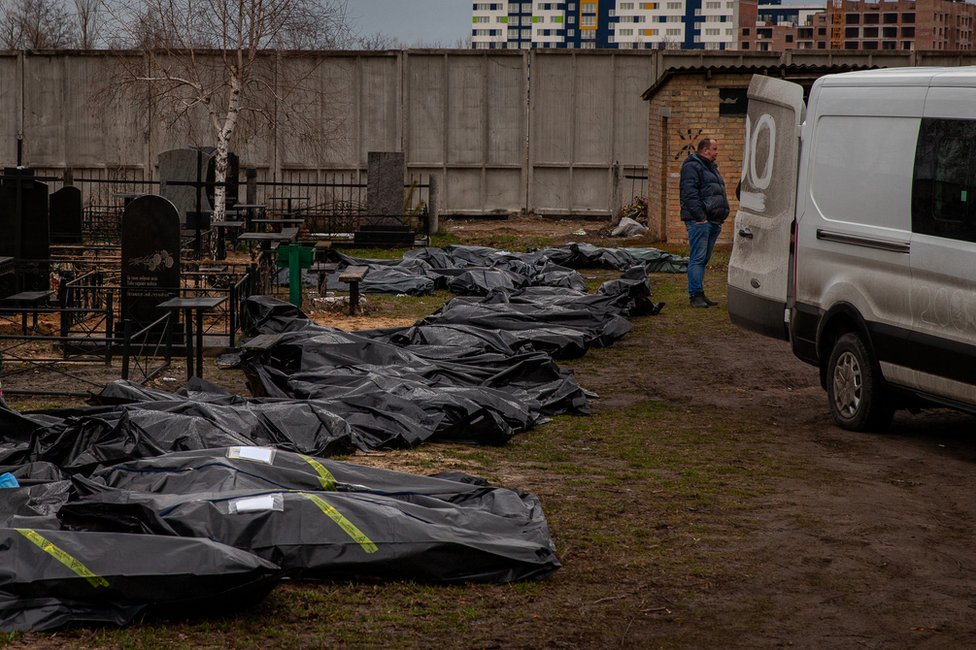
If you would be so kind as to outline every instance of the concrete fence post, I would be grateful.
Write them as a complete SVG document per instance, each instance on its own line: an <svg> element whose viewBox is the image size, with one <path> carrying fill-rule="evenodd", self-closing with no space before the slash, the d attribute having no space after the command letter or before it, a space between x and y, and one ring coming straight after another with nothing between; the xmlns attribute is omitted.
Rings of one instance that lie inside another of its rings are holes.
<svg viewBox="0 0 976 650"><path fill-rule="evenodd" d="M439 190L439 177L431 174L429 182L430 183L428 201L429 223L429 231L431 235L436 234L439 230L439 214L438 210Z"/></svg>

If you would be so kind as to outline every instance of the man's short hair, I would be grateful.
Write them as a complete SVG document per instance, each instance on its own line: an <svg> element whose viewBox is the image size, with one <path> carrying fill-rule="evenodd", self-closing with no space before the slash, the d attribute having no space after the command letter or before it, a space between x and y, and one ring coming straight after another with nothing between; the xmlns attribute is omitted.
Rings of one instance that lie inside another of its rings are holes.
<svg viewBox="0 0 976 650"><path fill-rule="evenodd" d="M698 143L696 151L699 153L711 147L711 143L713 142L713 138L704 138Z"/></svg>

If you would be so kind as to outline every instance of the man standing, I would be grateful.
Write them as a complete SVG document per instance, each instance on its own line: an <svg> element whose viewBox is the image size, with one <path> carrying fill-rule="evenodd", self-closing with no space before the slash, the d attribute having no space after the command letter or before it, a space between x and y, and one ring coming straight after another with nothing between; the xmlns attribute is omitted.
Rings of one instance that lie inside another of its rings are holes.
<svg viewBox="0 0 976 650"><path fill-rule="evenodd" d="M689 155L682 165L680 176L680 195L681 217L687 229L690 249L688 268L688 288L691 306L704 308L718 304L705 295L703 287L704 272L724 222L730 210L724 181L715 162L718 151L717 141L712 138L705 138L698 143L696 152Z"/></svg>

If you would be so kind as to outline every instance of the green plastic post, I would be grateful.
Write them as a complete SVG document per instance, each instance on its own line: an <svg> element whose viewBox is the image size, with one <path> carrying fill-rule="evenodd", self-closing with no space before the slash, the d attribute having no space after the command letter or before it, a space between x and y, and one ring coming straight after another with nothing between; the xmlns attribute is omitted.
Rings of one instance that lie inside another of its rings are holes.
<svg viewBox="0 0 976 650"><path fill-rule="evenodd" d="M296 244L278 246L277 265L280 269L286 265L289 269L289 302L300 308L302 299L301 269L306 269L311 267L314 255L313 249Z"/></svg>
<svg viewBox="0 0 976 650"><path fill-rule="evenodd" d="M288 260L289 258L289 302L299 308L301 308L302 297L300 253L302 247L298 245L289 246Z"/></svg>

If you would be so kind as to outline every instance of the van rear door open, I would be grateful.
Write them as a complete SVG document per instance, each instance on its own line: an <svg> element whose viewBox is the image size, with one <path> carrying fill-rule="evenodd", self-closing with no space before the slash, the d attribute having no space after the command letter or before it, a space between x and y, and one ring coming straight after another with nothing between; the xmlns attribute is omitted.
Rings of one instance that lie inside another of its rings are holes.
<svg viewBox="0 0 976 650"><path fill-rule="evenodd" d="M728 311L734 324L766 335L789 340L786 312L788 299L791 232L795 211L800 126L804 114L803 91L800 85L756 74L751 81L748 92L749 102L745 135L740 203L734 222L733 248L729 264L728 285Z"/></svg>

